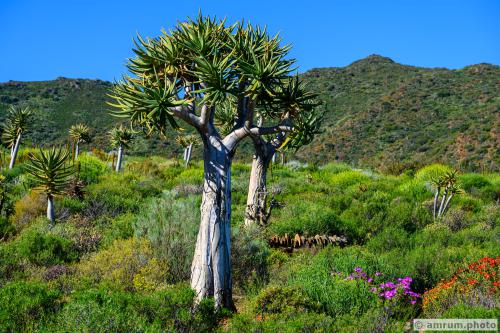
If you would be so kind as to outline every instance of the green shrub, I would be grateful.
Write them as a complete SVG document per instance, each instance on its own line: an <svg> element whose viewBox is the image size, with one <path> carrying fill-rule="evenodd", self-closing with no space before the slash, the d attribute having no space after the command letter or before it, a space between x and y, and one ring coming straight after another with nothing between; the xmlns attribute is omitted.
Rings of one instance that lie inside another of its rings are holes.
<svg viewBox="0 0 500 333"><path fill-rule="evenodd" d="M490 308L482 306L469 306L465 304L458 304L451 307L441 314L441 318L454 318L463 319L467 318L471 319L478 318L482 318L486 319L487 318L496 319L500 317L500 308L498 307Z"/></svg>
<svg viewBox="0 0 500 333"><path fill-rule="evenodd" d="M134 290L140 290L151 291L166 285L168 271L168 267L165 262L155 258L149 242L143 239L132 238L127 240L116 240L109 248L93 254L79 263L77 267L77 276L88 281L93 285L102 283L114 289L131 291Z"/></svg>
<svg viewBox="0 0 500 333"><path fill-rule="evenodd" d="M43 326L43 322L47 320L50 316L58 310L59 306L58 298L60 297L59 292L50 289L44 284L29 282L12 282L5 285L0 288L0 331L5 332L25 332L35 330Z"/></svg>
<svg viewBox="0 0 500 333"><path fill-rule="evenodd" d="M15 227L10 223L9 219L3 216L0 216L0 240L5 240L11 237L15 234Z"/></svg>
<svg viewBox="0 0 500 333"><path fill-rule="evenodd" d="M152 199L143 206L133 226L138 237L143 237L148 239L154 251L161 259L166 261L170 271L171 282L178 282L190 278L190 269L194 251L200 218L200 213L199 209L200 201L200 197L191 195L183 198L179 197L172 191L167 191L159 198Z"/></svg>
<svg viewBox="0 0 500 333"><path fill-rule="evenodd" d="M369 286L363 281L346 280L345 277L357 266L367 267L367 272L373 271L374 267L378 267L377 258L368 254L363 254L357 249L350 250L346 249L348 253L346 257L342 251L328 248L320 252L316 257L312 259L311 263L292 275L290 282L291 286L300 286L305 292L311 300L320 303L322 310L327 314L333 317L339 316L345 314L361 314L377 304L378 300L376 295L371 292ZM366 258L359 260L358 256L362 254ZM370 265L363 265L363 261L368 263L371 261ZM341 277L335 273L345 273Z"/></svg>
<svg viewBox="0 0 500 333"><path fill-rule="evenodd" d="M109 223L104 223L100 228L102 237L101 246L105 248L111 245L115 240L131 238L134 234L134 229L133 225L137 219L137 217L131 213L126 213L116 217L112 219L105 219Z"/></svg>
<svg viewBox="0 0 500 333"><path fill-rule="evenodd" d="M43 193L32 191L24 196L21 200L17 201L14 205L14 213L11 219L13 223L17 230L20 230L27 226L31 223L36 219L45 213L47 208L47 201L46 197Z"/></svg>
<svg viewBox="0 0 500 333"><path fill-rule="evenodd" d="M357 184L368 181L370 177L359 171L350 170L346 171L343 171L333 175L330 180L330 185L342 189L352 185Z"/></svg>
<svg viewBox="0 0 500 333"><path fill-rule="evenodd" d="M371 252L378 253L382 253L387 252L393 249L409 249L412 244L409 234L403 229L399 227L395 226L390 226L372 238L367 242L366 246Z"/></svg>
<svg viewBox="0 0 500 333"><path fill-rule="evenodd" d="M416 172L415 177L417 180L424 181L428 182L441 176L447 173L447 172L451 172L453 170L451 168L445 165L439 164L431 164L420 169Z"/></svg>
<svg viewBox="0 0 500 333"><path fill-rule="evenodd" d="M284 201L285 207L275 213L275 219L272 219L268 229L270 233L274 234L283 235L286 233L293 235L297 233L310 235L339 233L342 229L341 222L334 210L326 206L326 196L314 193L306 193L296 196L290 196Z"/></svg>
<svg viewBox="0 0 500 333"><path fill-rule="evenodd" d="M234 333L247 332L261 332L265 333L282 332L286 333L315 332L337 332L334 328L334 319L325 314L306 312L308 313L299 313L291 317L285 316L273 315L269 317L262 318L259 316L255 317L244 314L236 314L229 322L228 332Z"/></svg>
<svg viewBox="0 0 500 333"><path fill-rule="evenodd" d="M52 234L43 233L35 229L26 232L20 235L19 238L7 245L13 255L20 260L26 260L33 264L38 265L47 266L71 262L77 259L77 253L73 246L73 243L68 239Z"/></svg>
<svg viewBox="0 0 500 333"><path fill-rule="evenodd" d="M97 157L87 154L81 154L78 158L78 160L80 171L79 175L81 180L88 184L97 182L100 176L104 174L108 168L107 167L106 163L102 161Z"/></svg>
<svg viewBox="0 0 500 333"><path fill-rule="evenodd" d="M86 188L87 193L86 198L86 207L84 210L85 215L90 216L94 219L106 215L113 217L128 211L137 211L141 205L144 198L154 196L161 193L161 183L153 179L145 179L131 173L125 172L119 173L110 173L102 176L99 183L89 185Z"/></svg>
<svg viewBox="0 0 500 333"><path fill-rule="evenodd" d="M296 286L291 287L287 286L268 286L258 294L255 300L256 305L254 311L255 313L260 314L264 317L264 315L275 314L284 314L288 316L292 316L299 312L317 311L319 308L319 303L312 301L304 291L300 287Z"/></svg>
<svg viewBox="0 0 500 333"><path fill-rule="evenodd" d="M232 262L232 274L234 285L245 290L250 290L258 288L267 283L269 278L268 265L269 247L259 227L251 228L234 228L232 234L231 252Z"/></svg>
<svg viewBox="0 0 500 333"><path fill-rule="evenodd" d="M213 302L209 300L202 302L196 311L192 311L194 293L190 288L183 286L175 286L146 296L136 293L129 293L121 291L112 291L104 289L91 289L74 293L62 310L46 329L50 332L162 332L166 331L191 332L213 331L219 318L214 312Z"/></svg>

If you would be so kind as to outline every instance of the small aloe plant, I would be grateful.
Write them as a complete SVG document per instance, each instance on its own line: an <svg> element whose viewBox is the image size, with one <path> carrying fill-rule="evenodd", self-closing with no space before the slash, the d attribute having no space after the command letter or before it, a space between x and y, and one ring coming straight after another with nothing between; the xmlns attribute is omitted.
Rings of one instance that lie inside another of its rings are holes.
<svg viewBox="0 0 500 333"><path fill-rule="evenodd" d="M74 160L78 159L79 151L79 147L80 143L85 143L90 142L90 131L89 127L84 124L80 123L81 124L76 124L71 126L69 130L69 134L71 139L74 141L75 147Z"/></svg>
<svg viewBox="0 0 500 333"><path fill-rule="evenodd" d="M7 146L11 151L10 158L9 169L13 168L16 160L19 149L22 136L27 130L29 121L33 114L33 110L28 107L23 108L11 106L8 113L7 118L3 126L2 140Z"/></svg>
<svg viewBox="0 0 500 333"><path fill-rule="evenodd" d="M67 149L53 147L45 151L41 149L36 154L32 153L29 154L30 161L27 165L27 172L36 185L36 189L44 192L47 196L47 217L49 220L52 227L55 223L54 200L54 195L63 194L70 180L71 175L74 173L74 168L69 162L69 153Z"/></svg>
<svg viewBox="0 0 500 333"><path fill-rule="evenodd" d="M186 168L189 164L191 158L193 145L196 145L197 141L197 136L193 135L186 135L184 136L179 136L176 138L176 142L184 148L184 152L183 159L185 163Z"/></svg>
<svg viewBox="0 0 500 333"><path fill-rule="evenodd" d="M434 219L439 218L443 216L451 201L454 196L463 193L461 187L457 182L457 171L451 171L443 175L432 180L432 183L435 188L435 193L433 205L433 215Z"/></svg>
<svg viewBox="0 0 500 333"><path fill-rule="evenodd" d="M116 173L120 171L123 158L123 154L124 148L129 148L131 143L133 139L133 132L128 128L122 125L118 127L114 127L109 133L110 140L112 148L118 148L118 157L115 169Z"/></svg>

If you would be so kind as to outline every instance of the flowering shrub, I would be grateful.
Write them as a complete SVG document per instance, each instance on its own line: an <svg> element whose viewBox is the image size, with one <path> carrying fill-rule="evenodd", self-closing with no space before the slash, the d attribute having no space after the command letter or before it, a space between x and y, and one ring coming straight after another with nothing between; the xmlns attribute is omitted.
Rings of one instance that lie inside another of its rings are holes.
<svg viewBox="0 0 500 333"><path fill-rule="evenodd" d="M399 300L407 302L414 305L421 296L421 295L411 290L412 277L398 278L396 283L389 281L379 283L375 280L380 280L383 275L381 272L376 272L374 277L370 277L363 271L361 267L356 267L353 272L345 280L361 280L366 281L369 285L373 285L370 290L372 292L378 295L383 300Z"/></svg>
<svg viewBox="0 0 500 333"><path fill-rule="evenodd" d="M425 292L423 299L423 310L425 314L431 316L438 315L447 309L457 304L464 303L471 306L482 306L488 308L494 308L497 302L496 297L499 291L500 283L499 278L500 274L500 257L494 258L485 257L467 266L467 268L458 270L451 279L439 283L432 289Z"/></svg>

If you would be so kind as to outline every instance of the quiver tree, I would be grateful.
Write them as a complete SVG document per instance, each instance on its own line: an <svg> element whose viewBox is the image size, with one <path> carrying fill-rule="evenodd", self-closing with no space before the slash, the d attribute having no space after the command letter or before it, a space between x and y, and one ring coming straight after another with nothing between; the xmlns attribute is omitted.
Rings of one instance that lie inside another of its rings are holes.
<svg viewBox="0 0 500 333"><path fill-rule="evenodd" d="M37 187L34 189L43 191L47 197L47 217L49 220L52 227L55 223L54 200L54 196L63 193L69 182L71 176L74 172L74 168L68 163L69 159L69 152L65 149L52 147L44 152L41 148L37 154L30 153L29 155L30 163L27 164L27 172Z"/></svg>
<svg viewBox="0 0 500 333"><path fill-rule="evenodd" d="M176 141L176 142L184 148L183 160L185 164L185 167L187 167L190 161L192 153L192 149L194 145L195 145L197 141L197 137L194 135L186 135L184 136L177 136Z"/></svg>
<svg viewBox="0 0 500 333"><path fill-rule="evenodd" d="M78 159L80 147L80 143L86 143L90 142L90 131L89 127L84 124L80 123L81 124L76 124L71 126L69 130L69 134L74 143L74 160Z"/></svg>
<svg viewBox="0 0 500 333"><path fill-rule="evenodd" d="M117 150L117 162L115 167L115 171L118 172L120 171L123 159L124 148L129 148L131 143L133 139L133 134L132 130L122 125L119 126L112 129L109 133L110 142L112 147Z"/></svg>
<svg viewBox="0 0 500 333"><path fill-rule="evenodd" d="M285 97L283 91L288 82L287 76L292 70L293 61L286 59L290 46L281 46L279 36L269 37L265 30L242 24L226 26L225 22L200 15L197 19L178 24L175 28L152 39L138 38L134 52L136 57L129 60L128 67L132 75L126 76L114 86L111 96L115 101L112 105L118 109L112 113L117 116L129 118L132 124L144 127L150 132L157 131L164 135L170 128L179 129L178 121L195 129L199 134L203 143L204 179L200 226L191 269L191 285L199 299L214 296L216 308L224 307L233 310L230 252L231 184L231 164L239 142L249 136L275 135L293 130L289 120L298 117L298 113L279 107L279 101ZM227 115L230 121L221 126L220 114ZM256 124L255 119L261 118L265 120Z"/></svg>
<svg viewBox="0 0 500 333"><path fill-rule="evenodd" d="M28 107L23 108L11 106L8 113L6 121L3 125L2 140L7 147L10 148L10 157L9 169L12 169L14 167L17 156L19 149L22 136L26 131L28 127L29 121L34 112Z"/></svg>
<svg viewBox="0 0 500 333"><path fill-rule="evenodd" d="M443 216L450 203L452 198L456 195L463 193L463 191L460 186L457 182L456 171L452 171L445 174L432 180L432 184L435 188L435 192L433 204L433 215L434 219L439 218Z"/></svg>
<svg viewBox="0 0 500 333"><path fill-rule="evenodd" d="M282 152L286 149L290 150L292 149L296 150L302 146L310 143L313 139L315 135L319 133L319 127L323 118L323 114L315 111L314 108L317 104L315 100L316 95L308 91L298 77L294 77L289 79L282 92L283 96L277 107L281 107L290 114L297 114L297 116L286 119L289 125L293 125L293 130L288 132L284 131L272 136L266 136L250 135L254 148L254 152L250 176L245 215L245 226L249 226L255 223L262 225L266 225L270 216L274 200L268 206L267 172L270 164L278 150Z"/></svg>

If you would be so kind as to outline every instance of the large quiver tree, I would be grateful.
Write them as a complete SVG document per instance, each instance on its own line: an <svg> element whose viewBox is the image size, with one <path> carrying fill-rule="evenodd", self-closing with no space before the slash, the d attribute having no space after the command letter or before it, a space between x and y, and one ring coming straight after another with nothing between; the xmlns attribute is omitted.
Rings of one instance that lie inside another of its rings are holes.
<svg viewBox="0 0 500 333"><path fill-rule="evenodd" d="M248 25L236 24L228 26L222 21L199 15L197 19L178 24L175 28L153 39L138 38L134 52L136 56L129 61L128 66L131 74L115 85L111 96L116 101L110 105L116 106L115 116L128 118L134 124L145 128L150 132L157 131L165 135L169 128L178 129L178 120L196 129L203 143L204 179L200 226L192 265L191 284L197 295L197 299L214 296L216 308L223 307L233 309L230 252L231 184L231 163L239 142L247 136L274 135L294 129L288 122L299 115L279 107L276 102L282 96L293 61L286 59L289 47L280 45L280 37L269 37L265 30ZM232 119L222 127L218 118L222 114ZM257 125L255 119L261 118L266 120Z"/></svg>

